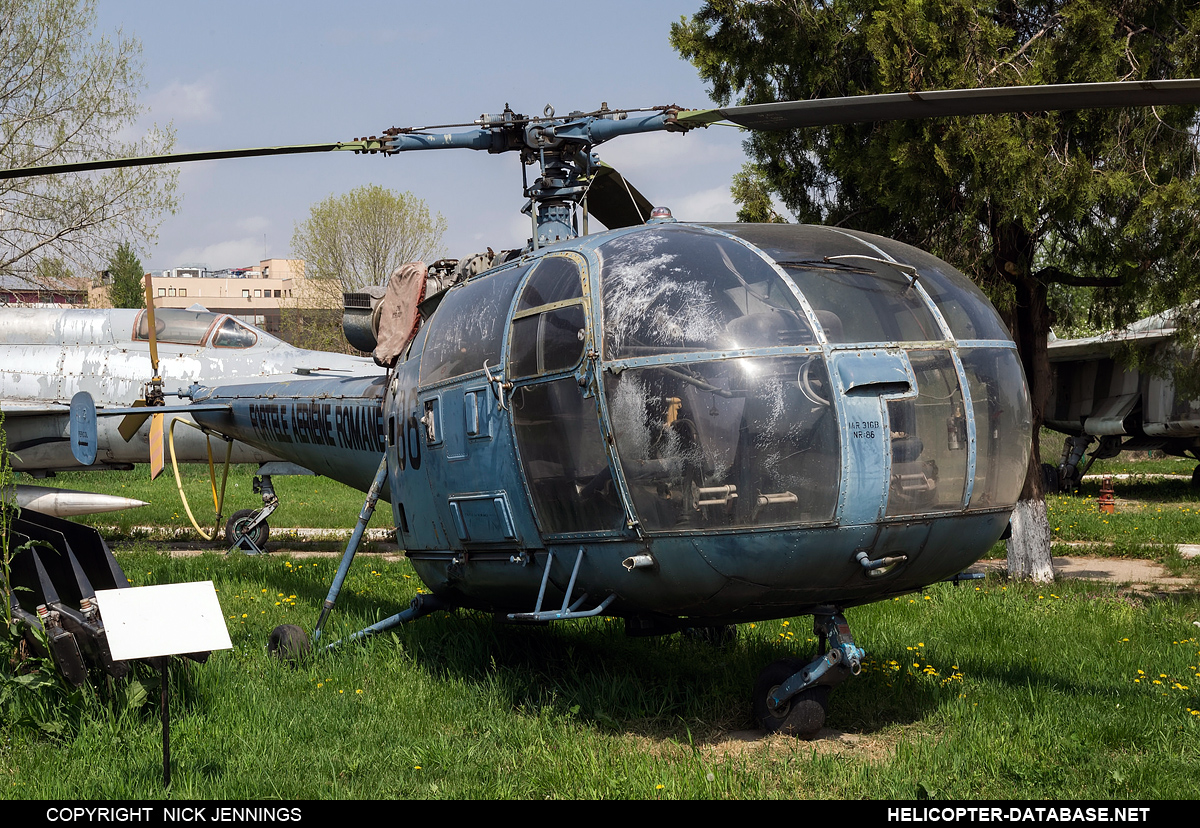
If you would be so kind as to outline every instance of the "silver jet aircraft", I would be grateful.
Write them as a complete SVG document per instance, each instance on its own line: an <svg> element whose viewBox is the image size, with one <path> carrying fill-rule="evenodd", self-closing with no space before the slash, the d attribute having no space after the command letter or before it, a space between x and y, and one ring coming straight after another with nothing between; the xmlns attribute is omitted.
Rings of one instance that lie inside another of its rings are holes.
<svg viewBox="0 0 1200 828"><path fill-rule="evenodd" d="M1178 394L1172 377L1152 374L1117 361L1122 345L1160 352L1160 357L1177 348L1175 319L1178 309L1141 319L1125 329L1085 338L1052 340L1048 346L1055 392L1046 407L1045 426L1068 436L1057 468L1046 464L1045 471L1048 491L1068 490L1077 485L1094 460L1112 458L1124 450L1160 450L1172 456L1200 458L1200 401ZM1193 483L1200 485L1200 465L1193 473Z"/></svg>
<svg viewBox="0 0 1200 828"><path fill-rule="evenodd" d="M152 375L146 310L125 309L49 309L10 307L0 309L0 401L12 467L38 478L60 470L97 469L127 469L150 460L149 420L143 424L128 443L118 434L119 418L101 418L95 465L82 467L71 453L68 425L70 400L79 390L92 394L98 408L128 406L143 398ZM194 383L207 384L291 375L366 376L385 373L368 358L296 348L230 315L211 313L197 304L189 309L159 309L154 313L160 372L167 396ZM196 428L175 427L175 453L179 462L208 462L206 439ZM264 464L279 458L235 441L230 462ZM224 448L214 447L215 460L223 460Z"/></svg>

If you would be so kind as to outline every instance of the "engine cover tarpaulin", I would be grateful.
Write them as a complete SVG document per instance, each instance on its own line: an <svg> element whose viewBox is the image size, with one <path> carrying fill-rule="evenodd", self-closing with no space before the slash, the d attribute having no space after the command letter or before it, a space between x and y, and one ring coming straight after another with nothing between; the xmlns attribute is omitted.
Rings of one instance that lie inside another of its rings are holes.
<svg viewBox="0 0 1200 828"><path fill-rule="evenodd" d="M374 360L382 366L391 368L418 330L420 322L417 307L424 298L427 270L426 265L421 262L403 264L390 275L381 310L377 335L377 345L373 353Z"/></svg>

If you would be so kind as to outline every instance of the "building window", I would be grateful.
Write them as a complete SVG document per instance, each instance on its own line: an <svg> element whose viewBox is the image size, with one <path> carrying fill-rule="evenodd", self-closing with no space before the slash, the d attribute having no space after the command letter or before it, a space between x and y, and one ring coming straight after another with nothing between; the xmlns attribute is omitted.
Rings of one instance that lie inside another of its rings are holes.
<svg viewBox="0 0 1200 828"><path fill-rule="evenodd" d="M164 297L167 295L166 290L166 288L159 287L158 292L158 296L160 297Z"/></svg>
<svg viewBox="0 0 1200 828"><path fill-rule="evenodd" d="M254 293L255 298L261 298L261 291L260 289L256 289L255 288Z"/></svg>
<svg viewBox="0 0 1200 828"><path fill-rule="evenodd" d="M172 297L176 296L176 289L172 287L168 289L168 296Z"/></svg>
<svg viewBox="0 0 1200 828"><path fill-rule="evenodd" d="M178 291L178 296L186 298L187 296L187 289L185 288L180 288Z"/></svg>
<svg viewBox="0 0 1200 828"><path fill-rule="evenodd" d="M250 292L248 289L244 289L241 291L243 299L244 298L250 298Z"/></svg>

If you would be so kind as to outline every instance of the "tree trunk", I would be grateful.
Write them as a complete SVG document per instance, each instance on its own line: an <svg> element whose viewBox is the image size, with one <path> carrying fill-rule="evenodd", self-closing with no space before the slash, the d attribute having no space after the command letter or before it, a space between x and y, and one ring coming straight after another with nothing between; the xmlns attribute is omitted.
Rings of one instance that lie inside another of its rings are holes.
<svg viewBox="0 0 1200 828"><path fill-rule="evenodd" d="M1053 579L1050 532L1041 467L1039 435L1050 390L1050 370L1047 347L1050 323L1046 284L1031 275L1031 264L1034 242L1031 236L1019 229L1008 226L993 229L997 252L996 261L1015 288L1015 306L1010 323L1029 387L1032 412L1031 452L1024 485L1011 519L1012 535L1007 544L1008 569L1010 577L1044 582Z"/></svg>
<svg viewBox="0 0 1200 828"><path fill-rule="evenodd" d="M1045 501L1040 499L1020 499L1011 515L1012 534L1007 543L1008 575L1013 578L1028 579L1037 582L1050 582L1054 577L1050 552L1050 531Z"/></svg>

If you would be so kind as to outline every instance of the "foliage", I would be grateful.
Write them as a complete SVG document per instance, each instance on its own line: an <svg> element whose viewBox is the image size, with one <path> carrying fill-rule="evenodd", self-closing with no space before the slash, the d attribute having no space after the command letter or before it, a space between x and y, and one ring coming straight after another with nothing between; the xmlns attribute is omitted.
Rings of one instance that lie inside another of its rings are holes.
<svg viewBox="0 0 1200 828"><path fill-rule="evenodd" d="M171 130L151 127L142 139L126 140L143 111L136 101L141 82L138 40L118 34L113 38L96 34L93 0L0 0L0 167L17 168L126 156L150 155L168 151L174 142ZM174 170L146 167L0 181L0 272L34 276L35 261L48 255L59 256L85 271L92 270L117 238L152 240L161 213L176 208Z"/></svg>
<svg viewBox="0 0 1200 828"><path fill-rule="evenodd" d="M62 258L57 256L50 256L39 259L34 268L34 282L39 285L52 287L61 285L66 286L67 281L73 277L74 273Z"/></svg>
<svg viewBox="0 0 1200 828"><path fill-rule="evenodd" d="M736 221L759 223L785 223L786 219L775 210L771 198L771 187L762 169L754 164L746 163L740 172L734 175L731 190L735 203L740 205Z"/></svg>
<svg viewBox="0 0 1200 828"><path fill-rule="evenodd" d="M771 188L800 221L828 223L886 235L930 250L964 270L989 291L1010 324L1029 381L1034 411L1034 447L1022 501L1041 497L1036 433L1051 388L1046 343L1051 324L1050 289L1055 285L1093 287L1092 318L1122 325L1148 312L1200 297L1193 264L1200 253L1200 181L1196 181L1196 107L1161 107L901 121L751 135L745 147ZM1200 7L1183 0L950 0L938 4L905 0L778 0L757 3L711 0L695 16L672 26L672 43L711 83L716 101L745 103L951 88L1191 77L1200 76Z"/></svg>
<svg viewBox="0 0 1200 828"><path fill-rule="evenodd" d="M107 268L112 281L108 288L109 301L114 308L144 308L145 304L144 272L140 261L131 245L126 242L121 242L108 260Z"/></svg>
<svg viewBox="0 0 1200 828"><path fill-rule="evenodd" d="M360 353L349 345L342 330L341 290L335 290L337 284L328 282L320 284L319 289L328 289L322 301L339 303L337 307L305 307L302 300L297 298L285 299L280 305L280 327L277 334L283 340L296 347L335 353L356 354Z"/></svg>
<svg viewBox="0 0 1200 828"><path fill-rule="evenodd" d="M311 207L309 218L295 227L292 243L293 254L304 261L304 289L282 308L283 337L294 345L322 350L347 351L340 327L343 292L355 292L372 285L385 285L391 273L402 264L414 261L432 261L441 256L441 240L447 225L443 216L431 212L425 202L408 192L395 192L376 185L364 185L340 196L333 195ZM311 313L312 309L337 310L335 325L332 314Z"/></svg>
<svg viewBox="0 0 1200 828"><path fill-rule="evenodd" d="M321 280L338 283L338 291L356 291L371 285L382 285L397 266L412 261L428 261L438 257L447 221L439 214L433 214L422 200L407 192L399 193L374 185L365 185L340 196L332 196L312 206L309 218L295 228L292 244L293 252L305 261L305 278L312 280Z"/></svg>

